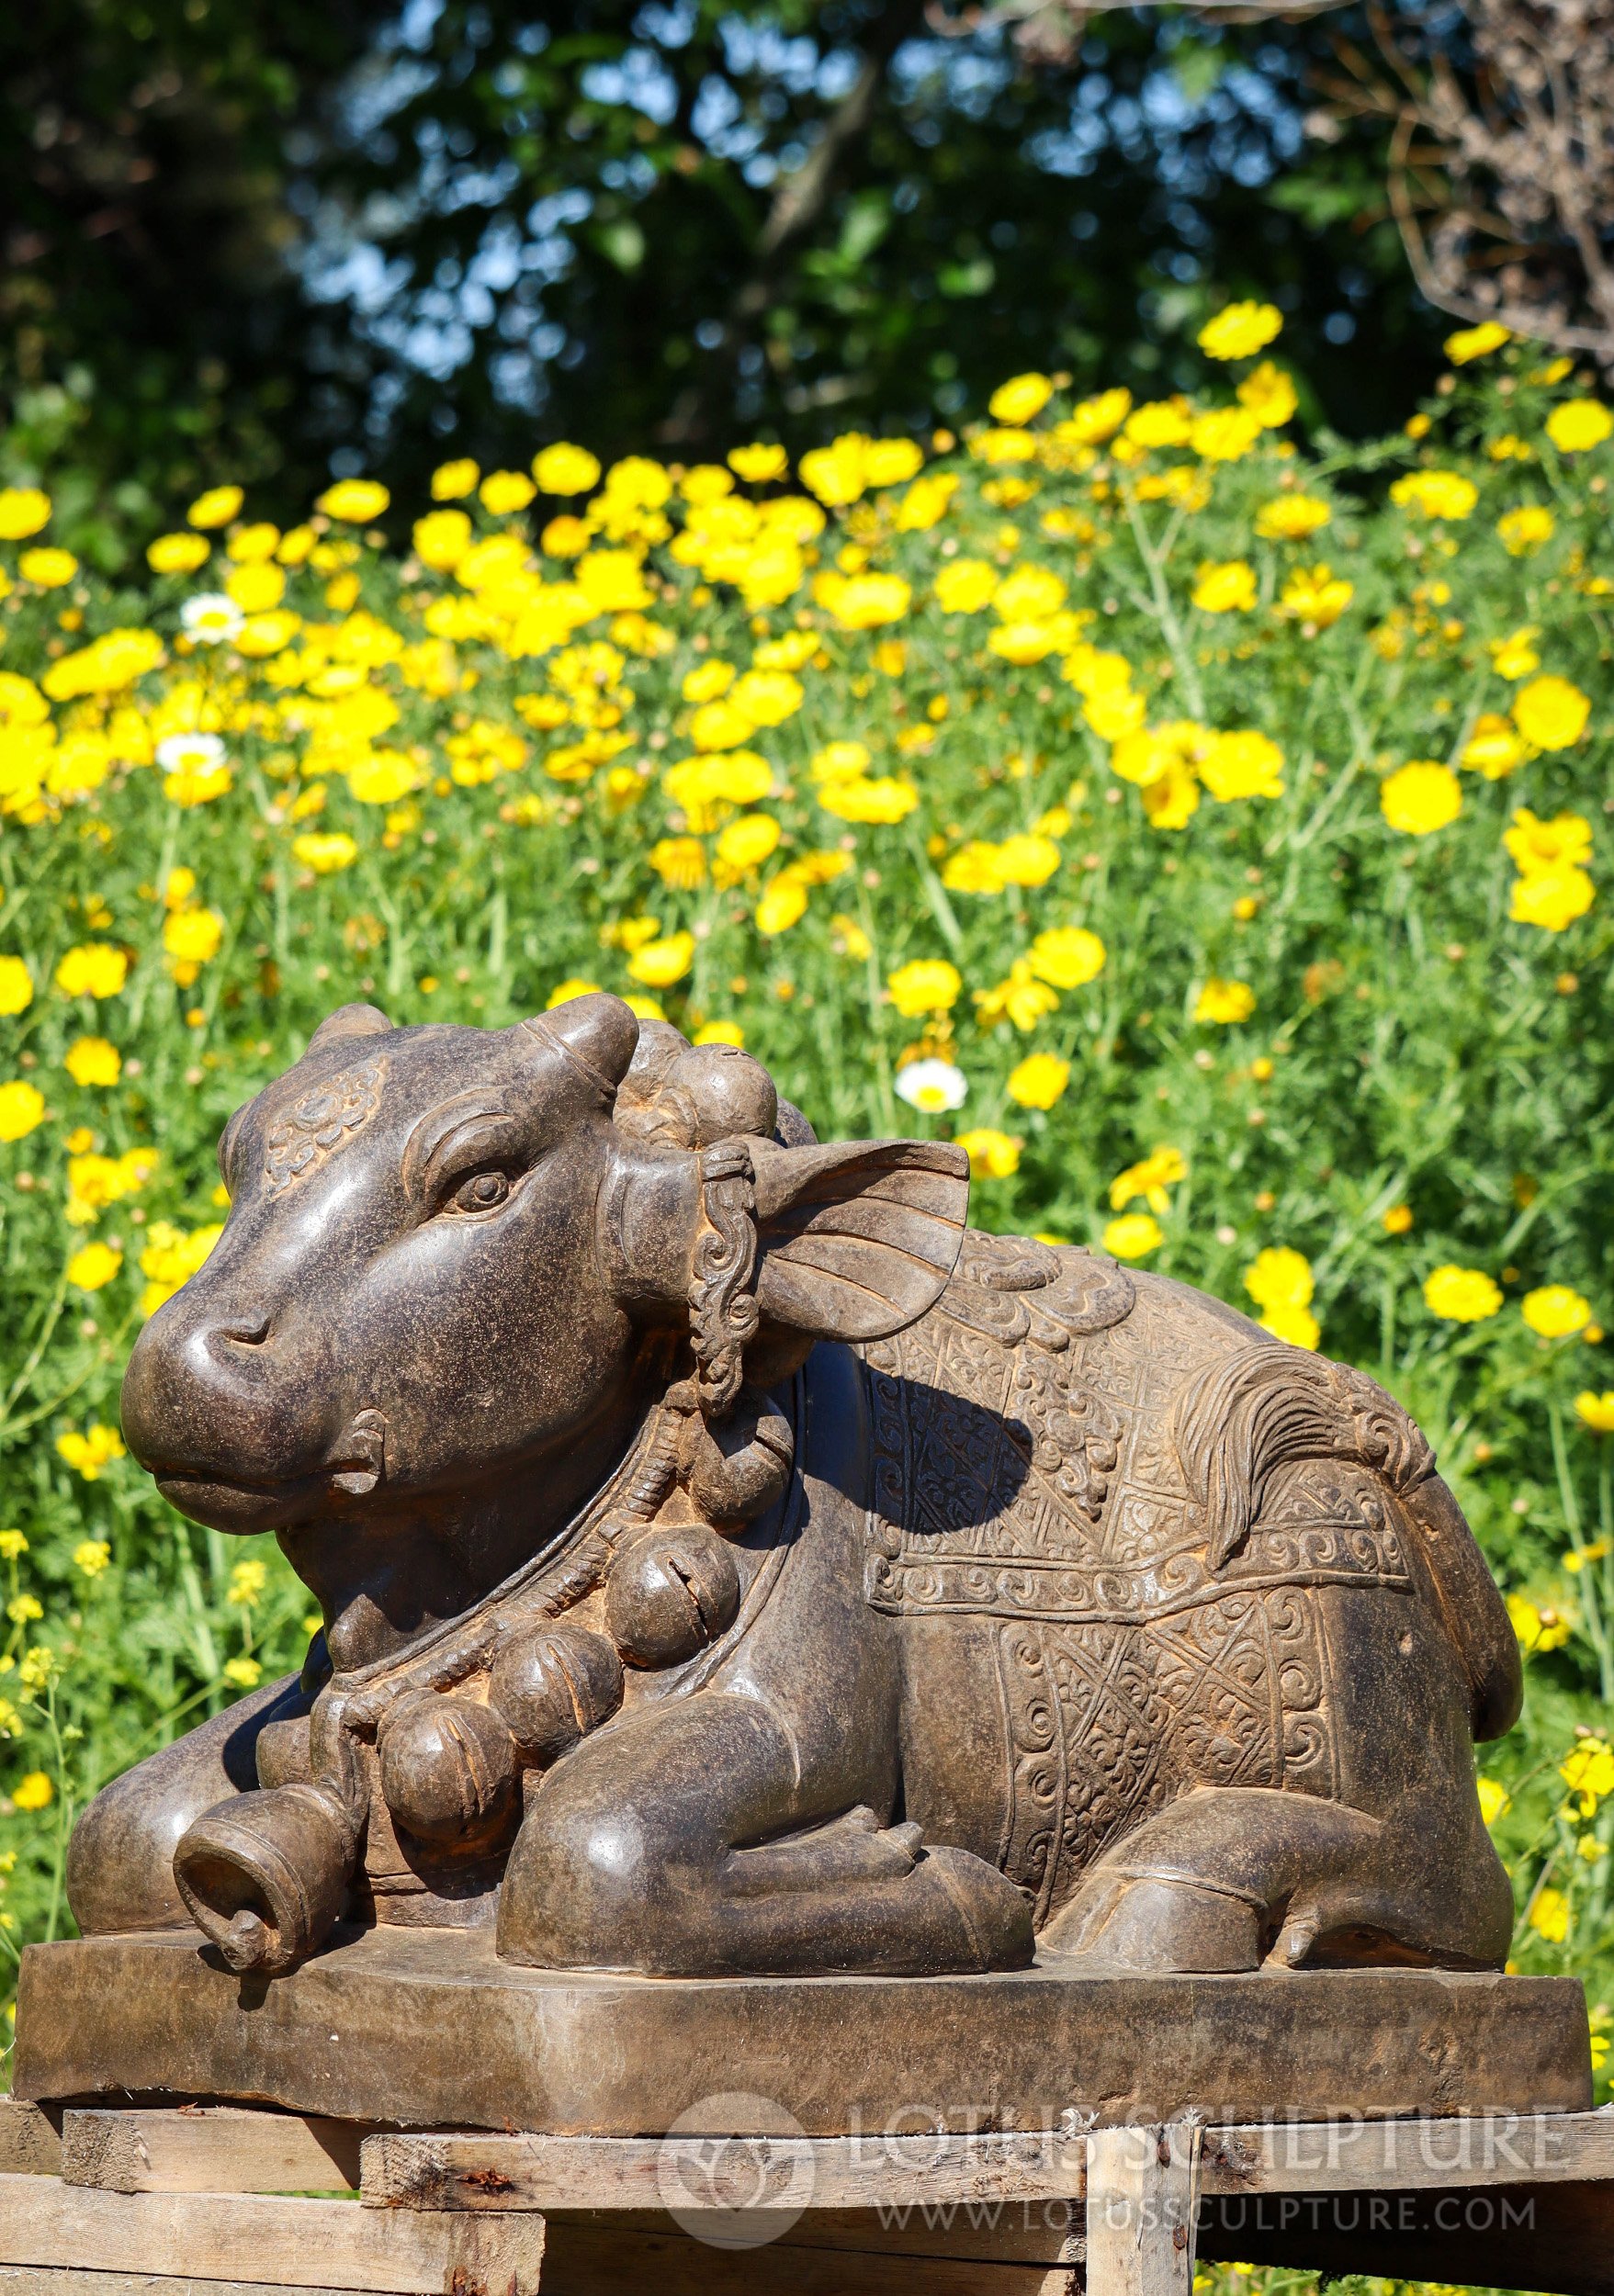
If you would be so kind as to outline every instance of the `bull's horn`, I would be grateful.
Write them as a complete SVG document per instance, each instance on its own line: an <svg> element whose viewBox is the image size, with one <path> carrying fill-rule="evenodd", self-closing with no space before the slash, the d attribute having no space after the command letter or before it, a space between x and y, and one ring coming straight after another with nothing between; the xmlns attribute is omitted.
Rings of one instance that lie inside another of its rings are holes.
<svg viewBox="0 0 1614 2296"><path fill-rule="evenodd" d="M583 1072L606 1098L610 1100L630 1064L638 1040L638 1022L626 1002L607 992L593 992L571 999L544 1014L518 1024L540 1042L554 1046Z"/></svg>
<svg viewBox="0 0 1614 2296"><path fill-rule="evenodd" d="M363 1002L346 1004L331 1014L318 1026L310 1038L307 1050L311 1052L333 1041L389 1032L392 1025L378 1007Z"/></svg>

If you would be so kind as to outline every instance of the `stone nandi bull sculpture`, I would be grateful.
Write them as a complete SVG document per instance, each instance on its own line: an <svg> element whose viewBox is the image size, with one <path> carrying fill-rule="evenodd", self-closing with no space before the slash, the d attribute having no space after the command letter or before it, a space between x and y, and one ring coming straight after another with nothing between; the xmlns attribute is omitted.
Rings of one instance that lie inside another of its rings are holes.
<svg viewBox="0 0 1614 2296"><path fill-rule="evenodd" d="M315 1950L338 1921L497 1926L498 1953L524 1964L694 1974L996 1970L1055 1953L1161 1972L1351 1961L1495 1965L1507 1948L1511 1897L1477 1811L1470 1741L1509 1728L1520 1696L1515 1638L1480 1554L1416 1428L1370 1380L1272 1338L1209 1298L1087 1253L965 1232L966 1160L949 1144L820 1144L756 1063L590 996L506 1030L392 1027L368 1006L327 1019L297 1065L232 1119L220 1149L233 1207L213 1257L142 1332L123 1390L129 1443L177 1507L222 1530L272 1530L324 1614L300 1680L265 1689L140 1765L92 1805L74 1836L69 1890L86 1931L199 1924L234 1968L275 1974Z"/></svg>

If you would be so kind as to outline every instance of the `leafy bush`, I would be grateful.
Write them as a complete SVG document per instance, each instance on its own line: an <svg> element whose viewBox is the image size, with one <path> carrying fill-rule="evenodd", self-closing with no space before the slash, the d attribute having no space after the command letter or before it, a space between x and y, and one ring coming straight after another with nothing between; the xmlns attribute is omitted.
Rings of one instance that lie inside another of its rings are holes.
<svg viewBox="0 0 1614 2296"><path fill-rule="evenodd" d="M374 995L398 1021L502 1024L595 983L758 1053L825 1134L952 1131L970 1147L979 1221L1093 1242L1202 1285L1381 1378L1430 1433L1508 1594L1529 1663L1526 1722L1484 1757L1486 1806L1517 1883L1519 1967L1581 1970L1609 1998L1614 1605L1610 1368L1610 925L1599 882L1610 737L1609 416L1564 372L1472 334L1452 346L1468 373L1398 438L1326 457L1289 443L1292 391L1263 352L1278 315L1238 306L1206 331L1237 388L1136 407L1120 391L1068 406L1038 377L1014 378L964 442L842 439L788 472L774 447L685 470L549 445L527 474L446 467L401 557L374 532L385 490L344 480L292 529L241 521L239 490L220 485L152 547L143 592L101 588L48 544L44 500L0 493L7 589L0 695L0 1216L7 1276L0 1544L11 1608L0 1688L6 1949L64 1928L61 1857L73 1814L106 1777L302 1649L310 1600L277 1555L189 1527L157 1500L117 1441L117 1375L139 1321L204 1257L224 1210L211 1150L227 1113L286 1064L334 1003Z"/></svg>

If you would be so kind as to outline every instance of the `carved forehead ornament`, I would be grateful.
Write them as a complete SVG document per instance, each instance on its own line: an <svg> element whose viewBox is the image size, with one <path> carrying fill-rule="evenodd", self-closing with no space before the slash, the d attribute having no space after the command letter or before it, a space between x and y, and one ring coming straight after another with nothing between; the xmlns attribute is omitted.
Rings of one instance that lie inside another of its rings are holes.
<svg viewBox="0 0 1614 2296"><path fill-rule="evenodd" d="M383 1061L377 1059L339 1074L304 1097L271 1127L266 1135L265 1174L271 1190L279 1191L322 1165L374 1116L380 1101L385 1072Z"/></svg>

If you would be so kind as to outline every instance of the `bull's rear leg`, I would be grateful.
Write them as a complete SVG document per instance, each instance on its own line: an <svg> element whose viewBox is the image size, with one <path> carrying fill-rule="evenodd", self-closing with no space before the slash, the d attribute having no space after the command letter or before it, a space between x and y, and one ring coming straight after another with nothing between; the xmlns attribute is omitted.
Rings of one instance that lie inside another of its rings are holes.
<svg viewBox="0 0 1614 2296"><path fill-rule="evenodd" d="M1336 1802L1261 1788L1210 1788L1191 1793L1139 1827L1093 1865L1078 1892L1041 1933L1042 1950L1153 1972L1225 1972L1253 1969L1270 1955L1289 1966L1315 1958L1438 1958L1428 1952L1387 1953L1405 1929L1410 1909L1385 1883L1385 1823ZM1349 1941L1355 1936L1376 1949L1352 1956Z"/></svg>
<svg viewBox="0 0 1614 2296"><path fill-rule="evenodd" d="M542 1966L631 1969L663 1975L812 1974L848 1968L874 1974L929 1974L1026 1966L1033 1953L1030 1908L1022 1894L994 1868L964 1851L919 1849L910 1828L884 1829L860 1813L842 1776L800 1774L795 1738L771 1708L754 1698L707 1692L693 1702L638 1714L588 1739L554 1769L533 1797L502 1884L497 1949L504 1959Z"/></svg>

